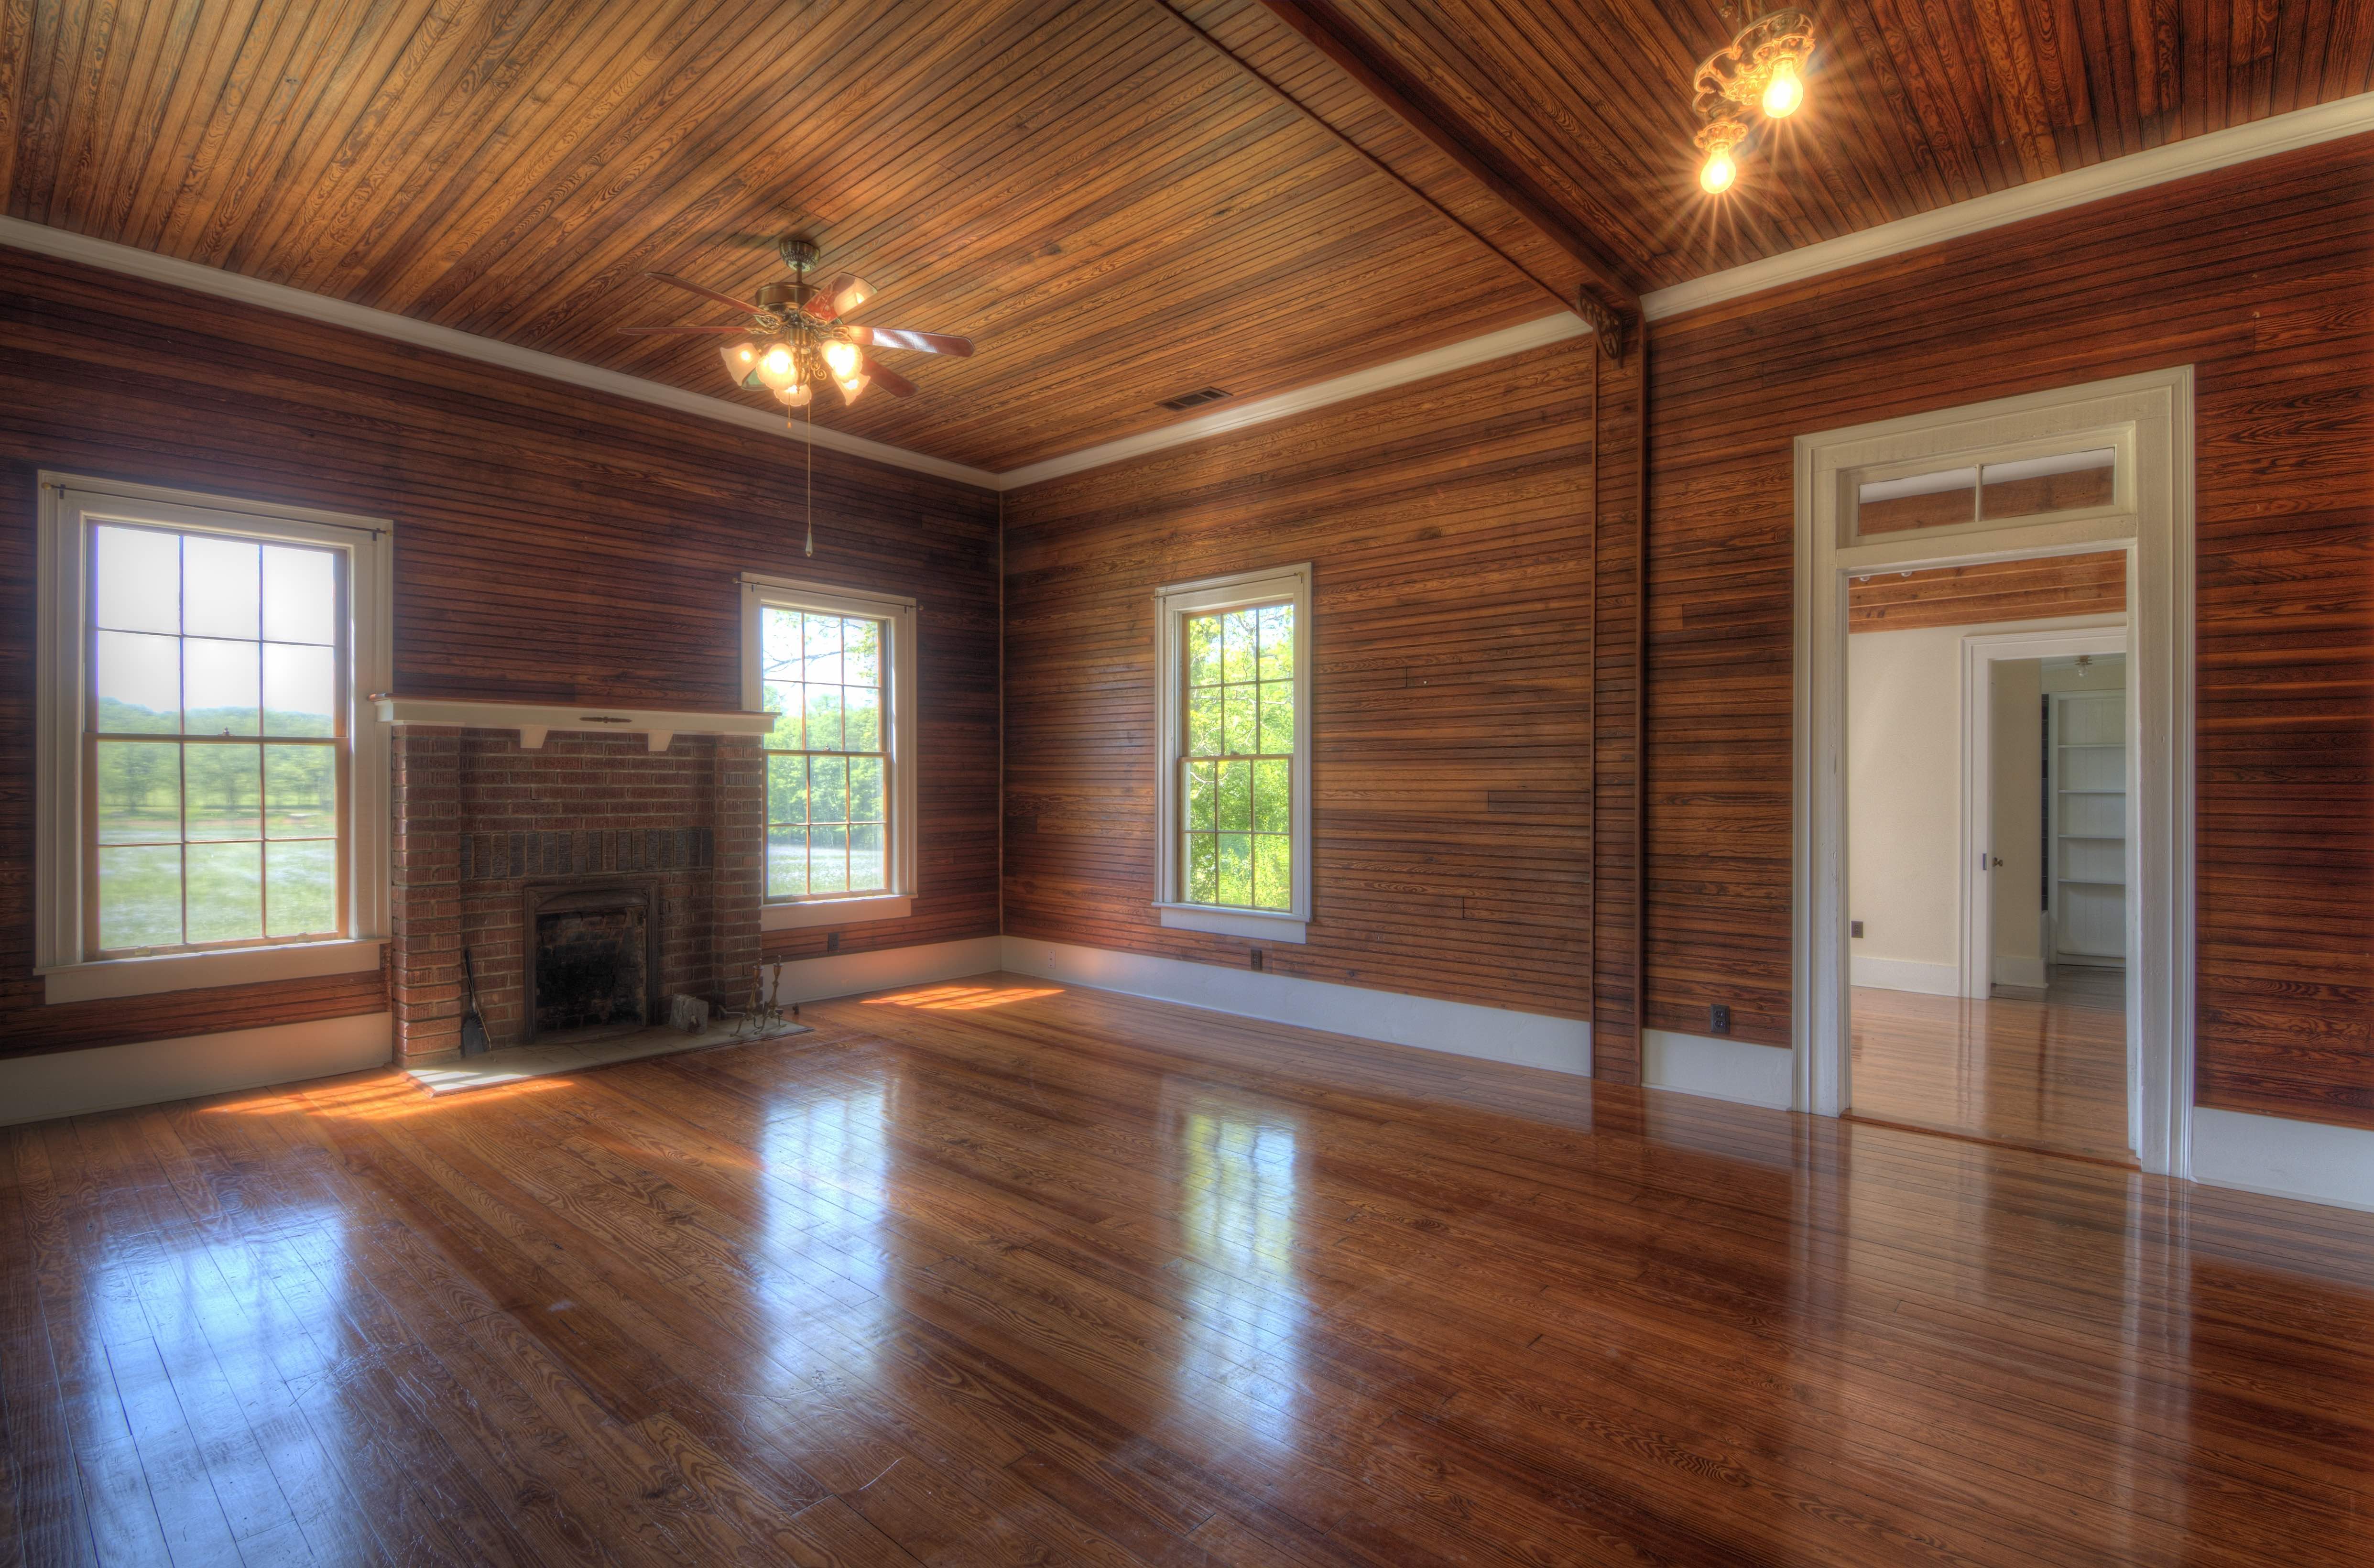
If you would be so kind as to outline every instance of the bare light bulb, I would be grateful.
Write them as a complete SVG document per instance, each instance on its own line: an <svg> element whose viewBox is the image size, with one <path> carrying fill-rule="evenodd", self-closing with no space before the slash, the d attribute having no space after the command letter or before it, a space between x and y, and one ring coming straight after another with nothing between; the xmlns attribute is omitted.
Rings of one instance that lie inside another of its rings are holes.
<svg viewBox="0 0 2374 1568"><path fill-rule="evenodd" d="M858 372L861 358L860 350L855 343L836 339L824 344L822 352L829 371L836 381L845 382L853 378Z"/></svg>
<svg viewBox="0 0 2374 1568"><path fill-rule="evenodd" d="M779 343L770 346L760 354L756 366L756 372L763 384L779 394L798 381L797 359L789 347Z"/></svg>
<svg viewBox="0 0 2374 1568"><path fill-rule="evenodd" d="M1804 89L1795 60L1783 56L1773 63L1769 79L1762 96L1761 104L1764 112L1771 118L1782 118L1793 113L1804 102Z"/></svg>
<svg viewBox="0 0 2374 1568"><path fill-rule="evenodd" d="M1708 194L1721 194L1733 184L1737 171L1728 148L1717 147L1710 152L1699 172L1699 183Z"/></svg>

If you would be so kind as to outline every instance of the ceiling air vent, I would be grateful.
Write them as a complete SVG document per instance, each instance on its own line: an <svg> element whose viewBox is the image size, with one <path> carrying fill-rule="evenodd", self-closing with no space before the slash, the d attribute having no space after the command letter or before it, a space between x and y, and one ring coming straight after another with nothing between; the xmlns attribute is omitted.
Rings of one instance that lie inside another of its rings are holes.
<svg viewBox="0 0 2374 1568"><path fill-rule="evenodd" d="M1228 391L1215 387L1207 387L1160 402L1159 407L1171 411L1183 411L1231 396Z"/></svg>

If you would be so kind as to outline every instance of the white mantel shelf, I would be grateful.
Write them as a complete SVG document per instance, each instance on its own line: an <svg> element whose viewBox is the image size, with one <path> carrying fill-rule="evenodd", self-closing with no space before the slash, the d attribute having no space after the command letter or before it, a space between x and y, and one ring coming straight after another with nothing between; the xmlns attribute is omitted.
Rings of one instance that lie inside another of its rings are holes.
<svg viewBox="0 0 2374 1568"><path fill-rule="evenodd" d="M382 722L516 730L523 749L540 749L551 730L644 734L650 752L664 752L677 735L765 735L773 727L775 716L767 713L668 710L449 699L418 699L379 694L372 698Z"/></svg>

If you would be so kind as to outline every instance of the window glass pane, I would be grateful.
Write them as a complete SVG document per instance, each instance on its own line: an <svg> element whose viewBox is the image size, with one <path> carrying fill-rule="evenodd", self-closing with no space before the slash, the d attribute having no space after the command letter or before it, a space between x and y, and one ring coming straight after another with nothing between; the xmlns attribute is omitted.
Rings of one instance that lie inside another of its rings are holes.
<svg viewBox="0 0 2374 1568"><path fill-rule="evenodd" d="M188 534L182 540L184 632L193 635L253 640L260 636L260 549L253 542Z"/></svg>
<svg viewBox="0 0 2374 1568"><path fill-rule="evenodd" d="M1195 761L1187 765L1187 826L1192 831L1211 831L1217 828L1217 787L1214 762Z"/></svg>
<svg viewBox="0 0 2374 1568"><path fill-rule="evenodd" d="M1188 747L1190 754L1201 756L1217 755L1223 750L1223 688L1215 686L1191 690L1189 694Z"/></svg>
<svg viewBox="0 0 2374 1568"><path fill-rule="evenodd" d="M262 843L193 843L187 846L187 938L190 943L249 940L263 937Z"/></svg>
<svg viewBox="0 0 2374 1568"><path fill-rule="evenodd" d="M887 887L883 824L853 825L850 831L850 890L854 891L879 891Z"/></svg>
<svg viewBox="0 0 2374 1568"><path fill-rule="evenodd" d="M96 655L93 679L96 727L100 733L173 734L181 730L180 643L174 638L137 633L100 631L96 634Z"/></svg>
<svg viewBox="0 0 2374 1568"><path fill-rule="evenodd" d="M796 756L771 755L768 759L768 820L771 823L802 824L806 820L805 760Z"/></svg>
<svg viewBox="0 0 2374 1568"><path fill-rule="evenodd" d="M152 530L103 525L93 528L93 613L98 628L172 634L180 631L180 541L178 536Z"/></svg>
<svg viewBox="0 0 2374 1568"><path fill-rule="evenodd" d="M2110 505L2115 494L2115 448L2100 448L2052 456L1984 465L1980 496L1980 515L1992 519L2010 518Z"/></svg>
<svg viewBox="0 0 2374 1568"><path fill-rule="evenodd" d="M1218 903L1249 907L1252 902L1252 877L1251 833L1224 831L1216 836L1218 846Z"/></svg>
<svg viewBox="0 0 2374 1568"><path fill-rule="evenodd" d="M1223 830L1246 830L1252 828L1252 763L1240 760L1218 762L1218 827Z"/></svg>
<svg viewBox="0 0 2374 1568"><path fill-rule="evenodd" d="M799 680L803 653L800 630L802 618L799 612L767 606L761 611L761 677L768 680Z"/></svg>
<svg viewBox="0 0 2374 1568"><path fill-rule="evenodd" d="M336 643L337 599L335 557L329 550L279 546L262 547L263 603L262 607L263 636L273 641L329 645Z"/></svg>
<svg viewBox="0 0 2374 1568"><path fill-rule="evenodd" d="M1284 759L1248 763L1252 772L1252 796L1253 807L1252 826L1263 833L1285 833L1291 831L1291 763Z"/></svg>
<svg viewBox="0 0 2374 1568"><path fill-rule="evenodd" d="M181 836L179 747L171 742L96 742L96 830L99 843L178 843Z"/></svg>
<svg viewBox="0 0 2374 1568"><path fill-rule="evenodd" d="M880 758L852 758L848 763L849 788L848 819L853 822L882 822L886 820L884 795L884 763Z"/></svg>
<svg viewBox="0 0 2374 1568"><path fill-rule="evenodd" d="M848 685L879 688L881 684L879 651L881 623L869 620L848 620L843 623L843 654L842 681Z"/></svg>
<svg viewBox="0 0 2374 1568"><path fill-rule="evenodd" d="M806 682L837 685L840 682L841 621L837 618L810 615L804 619L805 671L802 677Z"/></svg>
<svg viewBox="0 0 2374 1568"><path fill-rule="evenodd" d="M1217 840L1215 834L1198 832L1188 836L1189 864L1188 902L1208 903L1216 902L1218 899L1217 859Z"/></svg>
<svg viewBox="0 0 2374 1568"><path fill-rule="evenodd" d="M264 734L278 736L330 736L335 733L335 651L328 646L272 643L263 648Z"/></svg>
<svg viewBox="0 0 2374 1568"><path fill-rule="evenodd" d="M281 839L333 837L337 831L335 749L325 746L276 746L263 749L264 778L264 823L266 837Z"/></svg>
<svg viewBox="0 0 2374 1568"><path fill-rule="evenodd" d="M1251 754L1258 749L1256 685L1248 683L1228 685L1221 689L1226 694L1223 728L1224 749L1227 754L1238 755Z"/></svg>
<svg viewBox="0 0 2374 1568"><path fill-rule="evenodd" d="M883 749L880 725L880 692L870 687L847 686L840 689L844 706L844 737L848 749L876 751Z"/></svg>
<svg viewBox="0 0 2374 1568"><path fill-rule="evenodd" d="M1219 617L1203 615L1188 617L1185 623L1187 642L1187 681L1192 686L1216 685L1221 679Z"/></svg>
<svg viewBox="0 0 2374 1568"><path fill-rule="evenodd" d="M1293 683L1289 680L1261 682L1259 689L1259 751L1267 754L1290 754L1294 748Z"/></svg>
<svg viewBox="0 0 2374 1568"><path fill-rule="evenodd" d="M184 732L194 735L253 735L258 733L260 703L260 643L192 638L183 643L185 698L188 709Z"/></svg>
<svg viewBox="0 0 2374 1568"><path fill-rule="evenodd" d="M1258 675L1263 681L1287 679L1293 675L1293 607L1291 604L1265 607L1258 611L1260 645Z"/></svg>
<svg viewBox="0 0 2374 1568"><path fill-rule="evenodd" d="M335 843L327 839L274 843L266 846L266 936L286 937L329 934L338 927L335 908Z"/></svg>
<svg viewBox="0 0 2374 1568"><path fill-rule="evenodd" d="M1865 482L1858 487L1857 533L1867 535L1973 522L1977 516L1978 470L1974 467L1961 467L1880 481Z"/></svg>
<svg viewBox="0 0 2374 1568"><path fill-rule="evenodd" d="M809 761L809 818L815 823L843 822L848 819L848 761L840 757L810 757Z"/></svg>
<svg viewBox="0 0 2374 1568"><path fill-rule="evenodd" d="M770 680L763 687L763 710L780 715L774 728L763 738L762 745L768 749L797 750L801 744L801 718L803 706L800 686Z"/></svg>
<svg viewBox="0 0 2374 1568"><path fill-rule="evenodd" d="M770 827L768 834L767 865L767 893L770 898L799 897L805 895L806 831L804 827ZM799 759L790 759L795 765Z"/></svg>
<svg viewBox="0 0 2374 1568"><path fill-rule="evenodd" d="M805 688L805 744L810 750L840 750L844 742L841 719L841 688L837 685L826 686L811 685Z"/></svg>
<svg viewBox="0 0 2374 1568"><path fill-rule="evenodd" d="M261 747L253 744L202 744L184 747L185 832L190 840L253 840L261 837Z"/></svg>
<svg viewBox="0 0 2374 1568"><path fill-rule="evenodd" d="M1272 909L1290 909L1292 904L1291 864L1291 839L1284 834L1260 833L1253 836L1254 871L1254 907Z"/></svg>
<svg viewBox="0 0 2374 1568"><path fill-rule="evenodd" d="M849 889L848 856L848 829L844 826L819 826L809 829L808 868L810 891L817 894L843 892Z"/></svg>
<svg viewBox="0 0 2374 1568"><path fill-rule="evenodd" d="M112 847L97 850L99 944L103 950L182 944L182 851L177 844L156 847Z"/></svg>
<svg viewBox="0 0 2374 1568"><path fill-rule="evenodd" d="M1252 610L1231 611L1223 618L1223 678L1231 682L1254 679L1257 674L1256 643L1256 612Z"/></svg>

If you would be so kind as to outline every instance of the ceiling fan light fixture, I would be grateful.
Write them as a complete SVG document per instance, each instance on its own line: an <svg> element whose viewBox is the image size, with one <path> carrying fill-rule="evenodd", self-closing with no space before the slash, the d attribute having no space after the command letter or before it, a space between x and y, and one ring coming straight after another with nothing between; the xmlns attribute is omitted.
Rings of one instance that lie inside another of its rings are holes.
<svg viewBox="0 0 2374 1568"><path fill-rule="evenodd" d="M862 374L849 378L837 378L837 383L844 400L844 406L853 405L870 383L870 377Z"/></svg>
<svg viewBox="0 0 2374 1568"><path fill-rule="evenodd" d="M769 346L759 355L754 371L763 385L779 394L800 382L798 357L790 346L780 342Z"/></svg>
<svg viewBox="0 0 2374 1568"><path fill-rule="evenodd" d="M844 383L856 377L860 368L861 351L855 343L843 339L833 339L824 344L822 352L827 367L834 379Z"/></svg>
<svg viewBox="0 0 2374 1568"><path fill-rule="evenodd" d="M775 395L779 402L788 407L796 408L808 405L813 395L813 387L805 382L776 390Z"/></svg>
<svg viewBox="0 0 2374 1568"><path fill-rule="evenodd" d="M732 383L737 389L749 386L759 357L759 349L753 340L746 338L720 347L720 355Z"/></svg>

